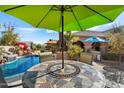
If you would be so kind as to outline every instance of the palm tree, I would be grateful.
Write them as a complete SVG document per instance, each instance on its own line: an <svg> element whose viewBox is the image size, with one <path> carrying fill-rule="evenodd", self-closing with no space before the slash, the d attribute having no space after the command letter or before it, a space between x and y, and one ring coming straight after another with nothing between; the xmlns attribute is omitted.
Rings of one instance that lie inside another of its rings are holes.
<svg viewBox="0 0 124 93"><path fill-rule="evenodd" d="M74 35L70 32L67 32L64 36L66 40L66 44L68 52L67 50L67 52L68 56L72 59L75 59L75 56L77 61L77 57L81 56L80 55L83 51L83 50L80 46L76 45L73 45L73 42L75 42L79 40L79 37L78 37Z"/></svg>
<svg viewBox="0 0 124 93"><path fill-rule="evenodd" d="M15 45L16 43L19 39L18 34L16 34L13 32L15 28L12 26L8 26L10 27L7 27L6 31L3 32L2 35L3 33L1 40L1 44L4 45Z"/></svg>
<svg viewBox="0 0 124 93"><path fill-rule="evenodd" d="M64 36L64 37L66 41L66 44L68 48L69 50L70 48L71 47L73 42L75 42L79 40L79 37L77 37L70 32L67 32Z"/></svg>

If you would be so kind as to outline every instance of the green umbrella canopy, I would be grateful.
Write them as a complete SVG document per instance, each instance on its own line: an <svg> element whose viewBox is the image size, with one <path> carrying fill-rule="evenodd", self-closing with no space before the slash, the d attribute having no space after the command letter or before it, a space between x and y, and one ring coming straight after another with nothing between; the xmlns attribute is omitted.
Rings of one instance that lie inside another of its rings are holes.
<svg viewBox="0 0 124 93"><path fill-rule="evenodd" d="M107 23L111 22L124 10L124 6L122 5L87 5L77 5L79 6L73 5L65 5L64 8L64 31L80 30L84 30L91 27ZM0 8L1 11L16 17L21 19L35 27L42 28L51 29L57 31L61 31L61 6L59 5L1 5Z"/></svg>

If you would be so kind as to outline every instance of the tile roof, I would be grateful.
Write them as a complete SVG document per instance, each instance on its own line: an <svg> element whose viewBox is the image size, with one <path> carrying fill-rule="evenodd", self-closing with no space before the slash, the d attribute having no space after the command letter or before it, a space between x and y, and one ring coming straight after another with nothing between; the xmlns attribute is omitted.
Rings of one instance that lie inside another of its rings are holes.
<svg viewBox="0 0 124 93"><path fill-rule="evenodd" d="M93 36L106 37L107 35L107 33L100 32L92 31L82 31L78 32L72 33L77 36Z"/></svg>
<svg viewBox="0 0 124 93"><path fill-rule="evenodd" d="M58 42L55 40L49 40L49 42L48 40L46 44L56 44Z"/></svg>

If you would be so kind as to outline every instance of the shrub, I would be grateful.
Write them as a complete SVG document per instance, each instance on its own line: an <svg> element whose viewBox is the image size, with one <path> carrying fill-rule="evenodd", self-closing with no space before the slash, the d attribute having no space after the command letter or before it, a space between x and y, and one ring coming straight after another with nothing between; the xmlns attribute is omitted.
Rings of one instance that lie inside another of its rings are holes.
<svg viewBox="0 0 124 93"><path fill-rule="evenodd" d="M119 55L114 53L107 53L102 55L102 59L107 60L115 61L119 61Z"/></svg>
<svg viewBox="0 0 124 93"><path fill-rule="evenodd" d="M74 58L80 55L83 51L84 50L80 47L76 45L71 45L69 50L67 51L68 55L70 58Z"/></svg>
<svg viewBox="0 0 124 93"><path fill-rule="evenodd" d="M109 46L110 46L110 50L109 51L110 53L114 53L115 55L118 55L117 57L115 56L112 57L114 59L116 60L118 59L119 62L121 62L123 59L121 59L122 57L121 56L122 54L124 54L124 33L110 33L108 37L110 41ZM109 57L111 57L110 54ZM119 56L119 59L118 59L118 56ZM116 58L117 58L117 59Z"/></svg>

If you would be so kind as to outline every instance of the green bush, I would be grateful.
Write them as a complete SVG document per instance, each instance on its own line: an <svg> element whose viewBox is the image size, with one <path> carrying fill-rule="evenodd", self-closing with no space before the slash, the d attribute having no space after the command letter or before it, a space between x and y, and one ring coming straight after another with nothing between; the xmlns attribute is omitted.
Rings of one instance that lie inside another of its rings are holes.
<svg viewBox="0 0 124 93"><path fill-rule="evenodd" d="M84 50L80 47L76 45L72 45L68 51L67 50L68 55L70 58L74 58L80 55L83 51Z"/></svg>
<svg viewBox="0 0 124 93"><path fill-rule="evenodd" d="M115 61L119 61L119 54L111 53L107 53L102 55L102 59L107 60Z"/></svg>

